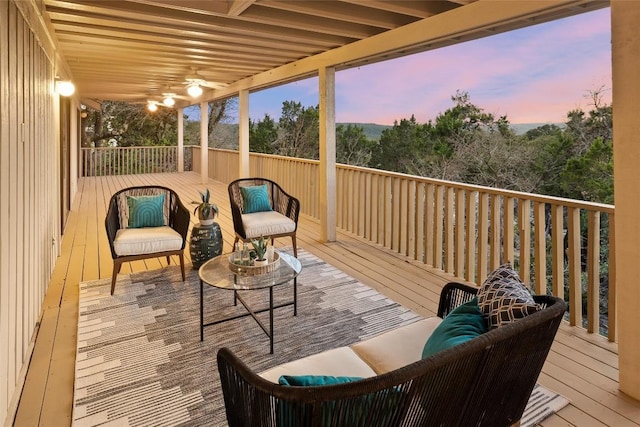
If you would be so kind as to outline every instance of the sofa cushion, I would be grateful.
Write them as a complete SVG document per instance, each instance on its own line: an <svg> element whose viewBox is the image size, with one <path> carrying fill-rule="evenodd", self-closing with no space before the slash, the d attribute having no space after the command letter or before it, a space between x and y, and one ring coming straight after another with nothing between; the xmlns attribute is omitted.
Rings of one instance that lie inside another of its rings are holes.
<svg viewBox="0 0 640 427"><path fill-rule="evenodd" d="M489 274L478 293L478 304L487 321L489 329L493 329L512 322L518 319L523 318L540 310L541 308L534 300L526 286L520 279L517 272L513 270L510 263L505 263Z"/></svg>
<svg viewBox="0 0 640 427"><path fill-rule="evenodd" d="M293 386L318 386L338 384L347 383L362 380L362 377L350 377L322 375L301 375L297 376L283 375L278 378L278 383L282 385Z"/></svg>
<svg viewBox="0 0 640 427"><path fill-rule="evenodd" d="M437 317L431 317L396 329L350 346L354 352L359 356L378 374L385 373L407 365L420 360L425 342L442 320Z"/></svg>
<svg viewBox="0 0 640 427"><path fill-rule="evenodd" d="M180 234L167 225L162 227L133 228L121 229L118 230L114 241L114 250L118 256L123 256L145 254L177 250L181 249L183 245L183 241Z"/></svg>
<svg viewBox="0 0 640 427"><path fill-rule="evenodd" d="M265 183L264 185L248 186L240 186L240 189L243 201L243 213L247 214L251 213L267 211L271 211L272 207L269 198L267 186Z"/></svg>
<svg viewBox="0 0 640 427"><path fill-rule="evenodd" d="M422 354L422 358L426 358L436 353L467 341L481 335L487 331L487 326L483 314L479 308L476 297L470 301L457 307L449 313L441 323L436 328L426 342Z"/></svg>
<svg viewBox="0 0 640 427"><path fill-rule="evenodd" d="M282 364L258 374L263 378L274 383L278 383L279 378L284 375L294 376L309 375L318 375L348 377L360 377L364 378L376 376L376 372L363 361L358 356L350 347L341 347Z"/></svg>
<svg viewBox="0 0 640 427"><path fill-rule="evenodd" d="M274 211L268 211L266 212L260 212L242 215L242 219L243 225L247 238L257 238L261 236L274 236L280 234L293 232L296 228L295 222L286 216Z"/></svg>
<svg viewBox="0 0 640 427"><path fill-rule="evenodd" d="M154 227L164 226L165 224L163 213L163 209L165 197L164 193L159 195L147 196L127 196L127 201L129 213L128 216L128 227L131 228Z"/></svg>

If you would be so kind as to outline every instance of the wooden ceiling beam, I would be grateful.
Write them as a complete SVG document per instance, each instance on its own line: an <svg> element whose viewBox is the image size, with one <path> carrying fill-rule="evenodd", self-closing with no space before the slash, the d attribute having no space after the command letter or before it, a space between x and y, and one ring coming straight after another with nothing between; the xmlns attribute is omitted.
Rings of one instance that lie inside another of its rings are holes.
<svg viewBox="0 0 640 427"><path fill-rule="evenodd" d="M352 23L379 28L387 30L413 22L419 18L378 9L372 9L362 2L356 3L351 3L336 1L331 1L332 5L330 9L326 7L327 2L319 2L309 1L305 2L299 1L295 2L289 1L269 0L258 3L256 7L273 9L307 15L314 17L320 16L341 22Z"/></svg>
<svg viewBox="0 0 640 427"><path fill-rule="evenodd" d="M228 6L227 14L230 16L239 16L246 10L255 3L255 0L232 0L227 2Z"/></svg>

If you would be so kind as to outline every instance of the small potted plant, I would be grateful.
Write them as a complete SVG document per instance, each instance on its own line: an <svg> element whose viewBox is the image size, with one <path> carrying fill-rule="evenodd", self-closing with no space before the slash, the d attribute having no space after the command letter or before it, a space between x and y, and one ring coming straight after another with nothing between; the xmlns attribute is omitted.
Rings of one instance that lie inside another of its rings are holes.
<svg viewBox="0 0 640 427"><path fill-rule="evenodd" d="M204 193L199 191L201 198L201 202L192 202L199 205L194 209L194 212L198 217L200 224L204 226L211 225L213 224L215 217L218 213L218 208L216 204L210 202L210 192L208 187Z"/></svg>
<svg viewBox="0 0 640 427"><path fill-rule="evenodd" d="M266 256L268 247L269 237L260 236L260 239L251 239L252 246L256 255L256 259L254 261L254 266L265 266L268 264L268 260Z"/></svg>

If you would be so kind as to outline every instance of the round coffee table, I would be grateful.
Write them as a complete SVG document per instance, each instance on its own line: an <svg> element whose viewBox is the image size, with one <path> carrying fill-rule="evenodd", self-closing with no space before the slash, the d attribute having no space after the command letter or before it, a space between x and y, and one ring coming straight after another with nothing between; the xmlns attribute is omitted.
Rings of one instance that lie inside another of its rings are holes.
<svg viewBox="0 0 640 427"><path fill-rule="evenodd" d="M203 342L205 327L249 316L253 318L270 339L270 353L273 354L273 311L278 308L293 305L295 317L297 313L297 277L303 267L297 258L282 252L278 252L280 259L280 265L276 270L263 274L251 276L237 274L230 270L228 259L230 254L223 254L204 263L199 269L200 285L200 337ZM203 296L204 284L221 289L232 290L234 294L234 306L239 300L248 312L207 323L204 323L204 305ZM269 306L255 310L249 306L239 293L239 291L251 291L269 288ZM273 288L293 280L293 300L273 306ZM269 327L268 330L256 314L269 311Z"/></svg>

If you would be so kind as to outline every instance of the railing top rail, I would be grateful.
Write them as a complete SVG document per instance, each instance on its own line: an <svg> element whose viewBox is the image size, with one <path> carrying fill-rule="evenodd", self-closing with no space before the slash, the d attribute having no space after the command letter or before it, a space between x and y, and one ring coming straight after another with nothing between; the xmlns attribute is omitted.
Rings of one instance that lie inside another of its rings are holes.
<svg viewBox="0 0 640 427"><path fill-rule="evenodd" d="M428 184L451 187L472 192L482 193L499 196L530 200L537 202L564 206L592 211L598 211L614 215L615 209L614 205L583 201L552 196L509 190L437 179L406 174L365 167L337 164L338 169L350 170L395 178L411 180ZM258 153L252 153L250 155L255 156L280 159L282 160L313 164L319 164L319 160L314 160ZM230 150L209 148L212 150L236 152L238 150Z"/></svg>
<svg viewBox="0 0 640 427"><path fill-rule="evenodd" d="M208 147L208 150L211 151L218 151L222 152L238 154L238 150L228 149L218 148ZM192 148L198 149L202 148L198 145L188 145L190 146L185 146L185 148Z"/></svg>
<svg viewBox="0 0 640 427"><path fill-rule="evenodd" d="M81 147L81 150L87 151L90 150L128 150L151 149L156 149L160 148L173 149L177 148L177 145L158 145L154 146L138 146L116 147Z"/></svg>
<svg viewBox="0 0 640 427"><path fill-rule="evenodd" d="M292 161L296 162L313 164L317 165L321 164L319 160L308 159L293 157L278 155L259 153L253 153L252 151L251 155L259 157L273 158L275 159L282 160L290 162Z"/></svg>

